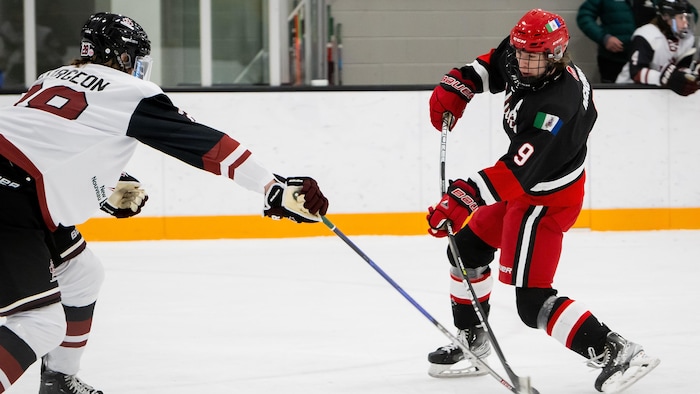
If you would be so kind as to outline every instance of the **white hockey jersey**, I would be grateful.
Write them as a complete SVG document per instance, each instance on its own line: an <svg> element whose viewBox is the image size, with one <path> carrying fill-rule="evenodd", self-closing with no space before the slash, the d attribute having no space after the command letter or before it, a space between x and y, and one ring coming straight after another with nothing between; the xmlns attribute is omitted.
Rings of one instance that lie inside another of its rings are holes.
<svg viewBox="0 0 700 394"><path fill-rule="evenodd" d="M640 27L634 31L631 39L632 43L632 53L629 60L624 66L617 78L615 83L630 83L637 82L643 84L661 86L660 78L663 68L670 63L676 63L694 48L695 37L690 33L678 41L669 40L659 29L656 25L650 23Z"/></svg>
<svg viewBox="0 0 700 394"><path fill-rule="evenodd" d="M231 178L247 189L262 193L265 185L274 178L272 173L251 159L251 152L226 134L193 121L175 106L157 85L105 66L88 64L83 66L65 66L42 74L31 88L12 106L0 108L0 154L22 168L35 179L44 221L51 230L62 224L66 226L80 224L89 218L109 196L121 173L132 156L139 141L201 169Z"/></svg>

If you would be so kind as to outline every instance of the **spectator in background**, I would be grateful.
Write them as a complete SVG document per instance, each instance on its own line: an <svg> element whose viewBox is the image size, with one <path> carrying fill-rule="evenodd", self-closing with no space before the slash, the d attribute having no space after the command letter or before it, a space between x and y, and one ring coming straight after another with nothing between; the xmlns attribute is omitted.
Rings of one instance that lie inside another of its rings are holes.
<svg viewBox="0 0 700 394"><path fill-rule="evenodd" d="M622 0L586 0L580 6L577 15L577 22L578 26L584 34L598 45L597 63L602 83L614 83L618 75L629 58L630 38L636 27L634 7L640 9L637 14L640 19L644 14L643 10L653 8L653 4L649 4L649 7L645 7L644 1ZM646 14L651 19L654 15L653 11L651 14Z"/></svg>
<svg viewBox="0 0 700 394"><path fill-rule="evenodd" d="M9 10L12 4L3 2L0 6L0 68L3 74L3 86L19 85L24 83L24 50L23 23L21 10L22 4L13 4L18 7L14 12Z"/></svg>
<svg viewBox="0 0 700 394"><path fill-rule="evenodd" d="M19 89L25 89L25 79L24 24L23 0L1 0L0 5L0 88ZM37 23L35 32L36 38L37 72L40 73L61 66L64 62L63 57L66 52L66 48L52 27L47 26Z"/></svg>
<svg viewBox="0 0 700 394"><path fill-rule="evenodd" d="M634 31L630 46L631 54L628 62L623 68L616 81L618 83L636 83L666 87L683 96L689 95L697 91L700 86L700 80L696 63L693 6L686 0L660 0L657 5L657 14L650 23L644 25Z"/></svg>

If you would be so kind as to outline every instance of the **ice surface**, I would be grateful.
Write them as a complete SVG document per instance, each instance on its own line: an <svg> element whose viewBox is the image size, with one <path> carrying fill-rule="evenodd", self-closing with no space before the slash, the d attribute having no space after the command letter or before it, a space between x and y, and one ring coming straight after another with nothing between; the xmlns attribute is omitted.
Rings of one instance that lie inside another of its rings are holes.
<svg viewBox="0 0 700 394"><path fill-rule="evenodd" d="M78 376L107 394L252 393L317 394L505 393L509 392L490 376L461 379L437 379L427 376L427 353L450 341L343 241L331 233L328 237L290 239L90 243L106 267L106 280L97 306L93 332ZM700 287L696 284L700 273L700 231L600 232L573 230L567 234L555 287L563 294L584 303L604 322L627 338L643 344L649 354L662 358L661 365L626 393L697 393L694 375L700 344ZM519 375L530 375L533 386L543 394L592 393L596 372L585 366L584 360L542 332L525 327L516 315L512 288L497 282L492 295L491 325L511 367ZM424 237L359 236L350 238L398 284L443 325L452 330L448 293L448 265L445 255L447 240ZM36 363L7 394L38 393L38 367ZM506 377L495 355L488 357L493 368Z"/></svg>

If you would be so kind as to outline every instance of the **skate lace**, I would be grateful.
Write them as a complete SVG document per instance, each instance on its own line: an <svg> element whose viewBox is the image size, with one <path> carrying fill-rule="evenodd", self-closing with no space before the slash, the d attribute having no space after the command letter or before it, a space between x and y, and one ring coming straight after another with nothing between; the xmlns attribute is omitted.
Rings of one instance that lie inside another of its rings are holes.
<svg viewBox="0 0 700 394"><path fill-rule="evenodd" d="M588 348L589 359L586 361L586 365L591 368L599 369L606 366L610 360L610 352L607 346L606 346L603 351L600 355L596 355L595 350L591 347Z"/></svg>
<svg viewBox="0 0 700 394"><path fill-rule="evenodd" d="M469 329L465 329L460 331L457 335L458 339L469 348L474 340L472 337L471 331ZM440 348L444 351L449 352L455 350L460 349L460 346L454 343L449 344L444 346Z"/></svg>
<svg viewBox="0 0 700 394"><path fill-rule="evenodd" d="M446 352L450 352L459 348L459 346L453 343L450 343L450 344L443 346L440 349Z"/></svg>
<svg viewBox="0 0 700 394"><path fill-rule="evenodd" d="M79 394L101 394L101 391L96 390L91 386L83 382L74 375L65 375L64 377L67 385L71 390L72 393Z"/></svg>

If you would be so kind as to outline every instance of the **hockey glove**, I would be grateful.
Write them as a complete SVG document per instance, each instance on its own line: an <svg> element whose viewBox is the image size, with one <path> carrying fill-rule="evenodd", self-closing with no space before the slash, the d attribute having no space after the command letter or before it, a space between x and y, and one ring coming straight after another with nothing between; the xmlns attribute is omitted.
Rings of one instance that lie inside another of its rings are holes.
<svg viewBox="0 0 700 394"><path fill-rule="evenodd" d="M697 91L700 87L700 81L697 74L692 72L689 68L680 68L673 64L668 64L662 72L660 82L662 86L667 87L676 93L682 96L687 96Z"/></svg>
<svg viewBox="0 0 700 394"><path fill-rule="evenodd" d="M474 95L474 86L472 82L464 79L459 69L455 68L448 73L444 75L439 85L434 88L429 102L431 122L436 129L442 131L443 113L448 112L453 115L453 121L449 128L451 130L455 126L457 121L462 115L467 103L471 100Z"/></svg>
<svg viewBox="0 0 700 394"><path fill-rule="evenodd" d="M315 180L309 177L291 177L286 179L275 174L277 182L270 187L265 195L263 215L276 219L286 218L299 223L313 223L321 221L321 216L326 214L328 207L328 201L323 195Z"/></svg>
<svg viewBox="0 0 700 394"><path fill-rule="evenodd" d="M110 197L101 204L101 210L109 214L118 218L127 218L139 214L148 199L146 191L140 187L141 185L139 181L125 172L120 175L120 179L113 191Z"/></svg>
<svg viewBox="0 0 700 394"><path fill-rule="evenodd" d="M430 227L429 233L435 237L441 238L448 235L447 228L447 221L451 222L454 230L459 230L471 213L475 211L478 207L485 204L479 193L478 188L473 181L459 179L451 182L447 192L437 204L428 208L428 213L426 217Z"/></svg>

